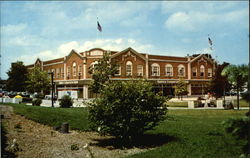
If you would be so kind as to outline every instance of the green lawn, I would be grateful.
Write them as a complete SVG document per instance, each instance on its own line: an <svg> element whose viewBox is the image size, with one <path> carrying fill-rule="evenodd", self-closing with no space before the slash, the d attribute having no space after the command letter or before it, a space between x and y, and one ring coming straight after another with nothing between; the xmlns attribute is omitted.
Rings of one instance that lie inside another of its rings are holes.
<svg viewBox="0 0 250 158"><path fill-rule="evenodd" d="M85 131L89 130L89 126L87 118L88 112L86 108L55 108L47 107L31 106L23 104L8 104L14 107L14 112L20 115L24 115L27 118L37 122L51 126L58 126L62 124L60 123L66 122L70 123L69 124L71 129L82 130L80 131Z"/></svg>
<svg viewBox="0 0 250 158"><path fill-rule="evenodd" d="M149 133L156 134L163 133L170 137L174 137L174 140L168 141L163 145L157 148L156 149L130 156L129 158L180 158L224 158L238 158L241 153L241 147L244 142L240 141L236 142L230 135L225 134L223 127L221 122L229 118L233 118L242 117L248 110L186 110L169 110L168 115L169 119L160 124L155 130L149 132Z"/></svg>
<svg viewBox="0 0 250 158"><path fill-rule="evenodd" d="M236 141L229 135L224 133L224 129L221 123L229 118L238 118L244 116L247 110L193 110L183 109L181 110L168 110L168 119L163 122L153 130L146 133L150 135L161 136L157 138L161 143L162 145L152 150L127 157L130 158L184 158L197 158L238 158L241 153L241 147L246 142L240 141ZM29 106L20 104L12 105L16 113L38 122L52 126L57 125L65 121L69 122L71 129L75 129L84 131L89 130L89 125L87 119L88 112L86 108L68 108L70 109L41 107ZM158 141L150 138L143 141ZM143 147L147 147L147 145Z"/></svg>

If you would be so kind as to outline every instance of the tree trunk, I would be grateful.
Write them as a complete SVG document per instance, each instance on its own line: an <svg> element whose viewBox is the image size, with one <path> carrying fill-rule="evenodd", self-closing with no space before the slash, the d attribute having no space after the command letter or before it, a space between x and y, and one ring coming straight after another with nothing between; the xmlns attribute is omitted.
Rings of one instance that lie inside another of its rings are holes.
<svg viewBox="0 0 250 158"><path fill-rule="evenodd" d="M237 83L237 108L239 111L239 87Z"/></svg>

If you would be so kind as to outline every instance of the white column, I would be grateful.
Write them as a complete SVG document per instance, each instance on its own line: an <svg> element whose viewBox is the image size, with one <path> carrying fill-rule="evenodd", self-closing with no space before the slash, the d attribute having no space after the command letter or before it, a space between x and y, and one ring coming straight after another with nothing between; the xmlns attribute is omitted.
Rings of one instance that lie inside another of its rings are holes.
<svg viewBox="0 0 250 158"><path fill-rule="evenodd" d="M86 72L87 74L86 70L86 66L87 62L86 64L86 59L84 59L83 67L84 69L83 75L83 79L86 79Z"/></svg>
<svg viewBox="0 0 250 158"><path fill-rule="evenodd" d="M188 80L192 79L191 78L191 68L190 57L188 55Z"/></svg>
<svg viewBox="0 0 250 158"><path fill-rule="evenodd" d="M88 85L84 85L83 88L83 99L88 99Z"/></svg>
<svg viewBox="0 0 250 158"><path fill-rule="evenodd" d="M149 58L148 60L148 54L146 54L146 78L147 80L149 75L148 72L149 72L148 69L148 62Z"/></svg>
<svg viewBox="0 0 250 158"><path fill-rule="evenodd" d="M66 64L65 59L66 61L66 57L64 57L64 80L66 80L66 75L67 77L66 70Z"/></svg>
<svg viewBox="0 0 250 158"><path fill-rule="evenodd" d="M189 97L191 94L191 84L190 82L187 86L188 94Z"/></svg>

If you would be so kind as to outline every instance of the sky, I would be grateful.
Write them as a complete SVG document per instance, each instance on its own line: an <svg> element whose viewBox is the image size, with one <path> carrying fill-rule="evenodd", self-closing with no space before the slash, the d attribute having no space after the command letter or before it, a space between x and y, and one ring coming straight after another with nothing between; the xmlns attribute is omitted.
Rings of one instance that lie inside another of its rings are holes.
<svg viewBox="0 0 250 158"><path fill-rule="evenodd" d="M7 79L8 77L6 73L10 68L12 62L23 61L25 65L33 64L37 58L44 60L49 60L68 55L72 49L81 52L94 48L101 48L109 50L120 51L130 47L141 53L172 56L184 56L201 53L210 53L219 63L226 62L233 64L248 64L249 60L249 1L155 1L157 2L149 1L76 1L72 2L68 1L0 1L0 5L1 21L0 19L1 35L0 47L1 55L1 79ZM97 19L102 27L102 32L98 31L97 26ZM212 50L209 48L208 35L212 41Z"/></svg>

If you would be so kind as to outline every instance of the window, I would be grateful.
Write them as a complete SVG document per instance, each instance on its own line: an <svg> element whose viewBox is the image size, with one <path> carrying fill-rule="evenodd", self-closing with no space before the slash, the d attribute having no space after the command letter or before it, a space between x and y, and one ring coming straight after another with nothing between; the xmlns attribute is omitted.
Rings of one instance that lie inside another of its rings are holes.
<svg viewBox="0 0 250 158"><path fill-rule="evenodd" d="M92 73L94 73L95 65L98 64L98 61L95 61L91 63L89 69L91 70L92 68Z"/></svg>
<svg viewBox="0 0 250 158"><path fill-rule="evenodd" d="M212 68L208 68L208 77L212 77Z"/></svg>
<svg viewBox="0 0 250 158"><path fill-rule="evenodd" d="M166 76L173 76L173 68L171 64L167 64L166 66L165 64L165 70Z"/></svg>
<svg viewBox="0 0 250 158"><path fill-rule="evenodd" d="M160 76L160 68L159 64L155 63L153 64L152 64L151 68L152 72L152 76Z"/></svg>
<svg viewBox="0 0 250 158"><path fill-rule="evenodd" d="M205 69L203 65L201 65L200 68L200 75L201 77L205 76Z"/></svg>
<svg viewBox="0 0 250 158"><path fill-rule="evenodd" d="M143 76L143 65L138 65L137 68L137 76Z"/></svg>
<svg viewBox="0 0 250 158"><path fill-rule="evenodd" d="M126 76L132 76L132 62L131 61L127 61L126 66Z"/></svg>
<svg viewBox="0 0 250 158"><path fill-rule="evenodd" d="M70 75L71 71L70 73L71 69L69 65L67 68L67 78L70 78Z"/></svg>
<svg viewBox="0 0 250 158"><path fill-rule="evenodd" d="M120 76L121 74L121 66L122 65L118 64L116 74L115 72L115 76Z"/></svg>
<svg viewBox="0 0 250 158"><path fill-rule="evenodd" d="M180 64L182 65L178 65L178 76L180 77L184 77L185 75L185 69L184 65Z"/></svg>
<svg viewBox="0 0 250 158"><path fill-rule="evenodd" d="M73 76L75 77L77 73L76 70L76 63L74 61L72 65L73 69Z"/></svg>
<svg viewBox="0 0 250 158"><path fill-rule="evenodd" d="M57 78L60 78L60 68L57 68L56 71Z"/></svg>
<svg viewBox="0 0 250 158"><path fill-rule="evenodd" d="M55 70L56 69L52 69L53 77L54 79L56 77Z"/></svg>
<svg viewBox="0 0 250 158"><path fill-rule="evenodd" d="M197 69L198 68L194 67L192 69L192 76L196 77L197 75Z"/></svg>
<svg viewBox="0 0 250 158"><path fill-rule="evenodd" d="M64 78L64 69L62 68L60 69L61 73L61 78Z"/></svg>
<svg viewBox="0 0 250 158"><path fill-rule="evenodd" d="M79 65L78 68L78 74L79 80L81 78L82 74L82 65Z"/></svg>

